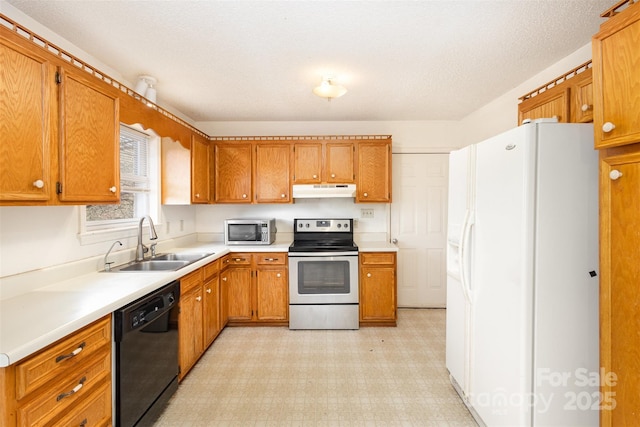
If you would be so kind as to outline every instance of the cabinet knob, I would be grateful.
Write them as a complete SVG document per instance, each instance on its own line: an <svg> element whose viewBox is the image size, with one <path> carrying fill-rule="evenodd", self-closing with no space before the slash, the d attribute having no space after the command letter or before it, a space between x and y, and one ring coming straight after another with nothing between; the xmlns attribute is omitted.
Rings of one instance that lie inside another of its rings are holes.
<svg viewBox="0 0 640 427"><path fill-rule="evenodd" d="M337 176L335 174L331 174L331 178L335 178Z"/></svg>
<svg viewBox="0 0 640 427"><path fill-rule="evenodd" d="M371 273L367 273L367 277L369 278L373 276L372 275Z"/></svg>
<svg viewBox="0 0 640 427"><path fill-rule="evenodd" d="M200 198L200 194L198 193L196 193L195 196L195 198Z"/></svg>
<svg viewBox="0 0 640 427"><path fill-rule="evenodd" d="M201 296L198 296L194 299L197 299L195 300L199 302L203 299L202 298Z"/></svg>
<svg viewBox="0 0 640 427"><path fill-rule="evenodd" d="M242 194L242 198L245 199L247 198L247 195L246 194Z"/></svg>
<svg viewBox="0 0 640 427"><path fill-rule="evenodd" d="M281 198L285 198L287 196L284 194L285 193L281 194Z"/></svg>
<svg viewBox="0 0 640 427"><path fill-rule="evenodd" d="M213 293L211 292L213 291L209 288L205 290L207 291L206 292L209 294Z"/></svg>
<svg viewBox="0 0 640 427"><path fill-rule="evenodd" d="M616 180L620 178L623 174L619 171L614 169L615 170L611 170L609 176L611 180Z"/></svg>
<svg viewBox="0 0 640 427"><path fill-rule="evenodd" d="M363 195L363 197L368 197L368 193L366 192L364 192Z"/></svg>
<svg viewBox="0 0 640 427"><path fill-rule="evenodd" d="M605 122L602 127L603 132L608 133L615 129L615 125L613 123L609 122Z"/></svg>
<svg viewBox="0 0 640 427"><path fill-rule="evenodd" d="M227 277L223 277L222 280L226 282L227 281Z"/></svg>
<svg viewBox="0 0 640 427"><path fill-rule="evenodd" d="M40 189L44 187L44 181L39 179L33 182L33 186Z"/></svg>
<svg viewBox="0 0 640 427"><path fill-rule="evenodd" d="M591 105L587 104L583 104L581 107L581 109L584 113L585 112L591 109Z"/></svg>
<svg viewBox="0 0 640 427"><path fill-rule="evenodd" d="M109 191L113 193L116 193L117 189L116 186L113 186L109 188Z"/></svg>
<svg viewBox="0 0 640 427"><path fill-rule="evenodd" d="M393 244L397 244L398 243L398 239L397 238L393 238L395 239L391 239L393 240L391 241Z"/></svg>
<svg viewBox="0 0 640 427"><path fill-rule="evenodd" d="M317 179L318 176L315 174L311 177L314 179Z"/></svg>
<svg viewBox="0 0 640 427"><path fill-rule="evenodd" d="M281 277L281 273L277 273L276 276L276 277L280 278Z"/></svg>

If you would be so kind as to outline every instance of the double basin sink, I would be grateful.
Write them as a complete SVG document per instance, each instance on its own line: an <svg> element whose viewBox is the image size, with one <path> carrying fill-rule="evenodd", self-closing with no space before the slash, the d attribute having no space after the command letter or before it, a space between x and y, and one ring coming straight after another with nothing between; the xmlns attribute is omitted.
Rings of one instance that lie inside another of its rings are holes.
<svg viewBox="0 0 640 427"><path fill-rule="evenodd" d="M169 253L167 254L163 254L141 261L134 261L117 267L113 267L109 272L146 272L169 271L175 271L202 259L215 253Z"/></svg>

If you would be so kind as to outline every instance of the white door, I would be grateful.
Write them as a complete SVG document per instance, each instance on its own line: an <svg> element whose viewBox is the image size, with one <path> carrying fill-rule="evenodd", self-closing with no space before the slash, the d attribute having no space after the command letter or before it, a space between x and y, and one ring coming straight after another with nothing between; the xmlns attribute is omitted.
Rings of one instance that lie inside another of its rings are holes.
<svg viewBox="0 0 640 427"><path fill-rule="evenodd" d="M393 202L391 206L391 240L398 245L398 307L446 307L446 257L448 162L448 154L393 154Z"/></svg>

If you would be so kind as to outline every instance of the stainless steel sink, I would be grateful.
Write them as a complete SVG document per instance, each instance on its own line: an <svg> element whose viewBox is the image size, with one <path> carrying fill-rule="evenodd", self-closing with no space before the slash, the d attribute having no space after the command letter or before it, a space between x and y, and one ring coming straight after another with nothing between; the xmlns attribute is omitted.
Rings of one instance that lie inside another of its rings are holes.
<svg viewBox="0 0 640 427"><path fill-rule="evenodd" d="M158 255L151 260L164 261L185 261L194 262L213 254L211 253L169 253L165 254Z"/></svg>
<svg viewBox="0 0 640 427"><path fill-rule="evenodd" d="M206 257L211 255L214 253L185 253L183 254L170 253L159 255L153 258L137 262L134 261L117 267L113 267L109 272L143 272L166 271L175 271Z"/></svg>
<svg viewBox="0 0 640 427"><path fill-rule="evenodd" d="M140 271L144 272L161 271L175 271L191 263L190 261L167 261L145 260L146 261L135 262L112 268L111 272L129 272Z"/></svg>

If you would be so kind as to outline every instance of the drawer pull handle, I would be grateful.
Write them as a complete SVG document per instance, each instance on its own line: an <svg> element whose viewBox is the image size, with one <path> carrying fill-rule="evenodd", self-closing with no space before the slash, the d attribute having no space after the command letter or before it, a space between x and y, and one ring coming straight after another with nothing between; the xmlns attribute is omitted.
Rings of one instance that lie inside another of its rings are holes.
<svg viewBox="0 0 640 427"><path fill-rule="evenodd" d="M56 363L58 363L66 359L74 357L82 351L86 345L83 341L74 351L70 353L65 355L61 355L56 358Z"/></svg>
<svg viewBox="0 0 640 427"><path fill-rule="evenodd" d="M280 259L276 258L266 258L265 261L277 261Z"/></svg>
<svg viewBox="0 0 640 427"><path fill-rule="evenodd" d="M236 258L235 257L234 262L242 262L246 260L243 258Z"/></svg>
<svg viewBox="0 0 640 427"><path fill-rule="evenodd" d="M70 391L59 395L56 400L59 401L76 393L83 387L83 383L86 381L86 377L83 377L75 387Z"/></svg>

